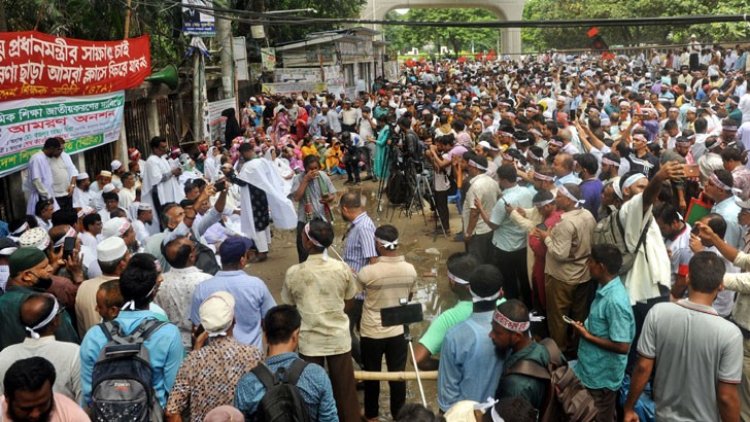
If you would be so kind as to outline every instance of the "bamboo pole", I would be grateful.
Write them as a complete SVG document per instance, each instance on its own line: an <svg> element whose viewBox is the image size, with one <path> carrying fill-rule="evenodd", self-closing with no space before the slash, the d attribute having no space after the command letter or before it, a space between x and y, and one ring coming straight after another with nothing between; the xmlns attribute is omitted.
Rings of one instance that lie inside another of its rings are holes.
<svg viewBox="0 0 750 422"><path fill-rule="evenodd" d="M416 372L412 371L392 372L379 372L355 370L354 375L356 380L369 381L405 381L416 380L417 378ZM438 371L421 371L419 373L421 380L437 380L438 376Z"/></svg>

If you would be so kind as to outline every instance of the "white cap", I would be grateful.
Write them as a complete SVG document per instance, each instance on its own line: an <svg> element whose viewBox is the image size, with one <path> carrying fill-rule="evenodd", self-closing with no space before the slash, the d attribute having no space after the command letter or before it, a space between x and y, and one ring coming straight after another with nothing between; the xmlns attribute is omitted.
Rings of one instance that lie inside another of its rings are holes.
<svg viewBox="0 0 750 422"><path fill-rule="evenodd" d="M113 183L108 183L102 188L102 192L105 193L113 192L116 188Z"/></svg>
<svg viewBox="0 0 750 422"><path fill-rule="evenodd" d="M97 260L103 262L112 262L123 258L127 251L127 246L121 237L114 236L105 239L97 245Z"/></svg>
<svg viewBox="0 0 750 422"><path fill-rule="evenodd" d="M115 217L117 218L112 218L105 223L102 228L102 237L105 239L112 237L120 237L131 227L131 223L125 218L119 217Z"/></svg>
<svg viewBox="0 0 750 422"><path fill-rule="evenodd" d="M235 299L231 294L225 291L219 291L210 295L199 307L199 313L201 324L209 335L210 337L214 334L225 335L234 320Z"/></svg>
<svg viewBox="0 0 750 422"><path fill-rule="evenodd" d="M446 95L442 97L442 100L451 100L451 99L450 95Z"/></svg>
<svg viewBox="0 0 750 422"><path fill-rule="evenodd" d="M111 167L112 171L115 171L122 167L122 163L118 160L113 160L111 163Z"/></svg>
<svg viewBox="0 0 750 422"><path fill-rule="evenodd" d="M93 208L88 206L84 206L79 210L77 214L78 218L81 218L86 216L87 215L95 213L97 211Z"/></svg>
<svg viewBox="0 0 750 422"><path fill-rule="evenodd" d="M153 208L150 204L141 202L141 203L138 204L137 210L140 211L152 211L153 209Z"/></svg>
<svg viewBox="0 0 750 422"><path fill-rule="evenodd" d="M84 172L80 172L76 177L76 180L81 180L88 179L89 177L88 173Z"/></svg>
<svg viewBox="0 0 750 422"><path fill-rule="evenodd" d="M112 177L112 173L110 171L102 170L99 175L99 176L104 177Z"/></svg>

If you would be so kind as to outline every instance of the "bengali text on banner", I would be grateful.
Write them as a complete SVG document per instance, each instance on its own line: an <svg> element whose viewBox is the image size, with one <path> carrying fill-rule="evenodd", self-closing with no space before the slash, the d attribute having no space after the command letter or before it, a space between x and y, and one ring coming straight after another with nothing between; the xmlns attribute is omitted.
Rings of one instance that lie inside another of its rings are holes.
<svg viewBox="0 0 750 422"><path fill-rule="evenodd" d="M32 155L40 150L47 138L54 137L61 137L66 140L65 151L72 154L118 140L123 120L125 97L124 91L89 96L69 97L33 98L0 102L0 176L23 169Z"/></svg>
<svg viewBox="0 0 750 422"><path fill-rule="evenodd" d="M34 31L0 33L0 101L37 97L92 95L122 90L138 86L151 72L150 39L148 35L119 41L90 41L59 37Z"/></svg>

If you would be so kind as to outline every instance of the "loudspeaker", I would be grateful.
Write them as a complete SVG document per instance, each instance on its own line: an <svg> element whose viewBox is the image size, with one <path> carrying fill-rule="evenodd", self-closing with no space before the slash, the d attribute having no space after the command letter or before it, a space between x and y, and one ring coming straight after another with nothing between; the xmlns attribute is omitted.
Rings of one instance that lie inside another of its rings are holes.
<svg viewBox="0 0 750 422"><path fill-rule="evenodd" d="M152 74L144 80L154 83L163 83L167 85L170 89L176 89L178 85L178 73L177 69L175 65L170 64L161 70Z"/></svg>

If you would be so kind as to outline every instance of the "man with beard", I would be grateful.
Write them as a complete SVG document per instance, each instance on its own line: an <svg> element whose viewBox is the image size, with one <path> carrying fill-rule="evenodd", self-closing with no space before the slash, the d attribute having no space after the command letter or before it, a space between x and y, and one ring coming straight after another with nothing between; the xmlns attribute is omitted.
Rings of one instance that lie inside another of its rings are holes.
<svg viewBox="0 0 750 422"><path fill-rule="evenodd" d="M505 361L505 368L512 368L516 363L526 360L546 368L550 359L549 353L544 346L534 341L529 332L530 326L529 312L524 303L516 299L512 299L499 305L492 316L492 328L489 334L498 355L504 356L510 351ZM541 410L549 381L520 374L504 374L499 382L495 396L498 400L517 397L525 399L537 410Z"/></svg>
<svg viewBox="0 0 750 422"><path fill-rule="evenodd" d="M95 197L101 194L90 189L91 181L88 173L83 172L76 175L76 186L73 192L73 208L82 208L87 207L96 208L97 202Z"/></svg>
<svg viewBox="0 0 750 422"><path fill-rule="evenodd" d="M502 273L493 265L485 264L476 268L469 277L469 287L473 300L473 313L468 319L454 326L448 331L442 348L438 376L438 403L441 410L446 411L460 400L471 400L481 402L492 395L492 391L498 383L503 367L505 353L496 353L487 338L487 333L490 328L496 301L502 295L503 279Z"/></svg>
<svg viewBox="0 0 750 422"><path fill-rule="evenodd" d="M6 293L0 297L0 350L10 345L23 342L26 331L19 317L20 313L20 307L24 300L35 292L46 292L52 284L52 267L44 252L34 247L21 247L12 254L9 259L9 268L10 278L7 285ZM78 337L68 314L64 312L59 326L55 332L55 336L58 341L78 342Z"/></svg>
<svg viewBox="0 0 750 422"><path fill-rule="evenodd" d="M90 420L87 414L72 400L62 394L53 392L52 387L56 378L55 368L50 362L41 357L32 357L15 362L8 370L3 380L4 396L0 404L0 419L11 421L44 422L50 421L61 422L85 422Z"/></svg>

